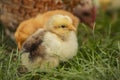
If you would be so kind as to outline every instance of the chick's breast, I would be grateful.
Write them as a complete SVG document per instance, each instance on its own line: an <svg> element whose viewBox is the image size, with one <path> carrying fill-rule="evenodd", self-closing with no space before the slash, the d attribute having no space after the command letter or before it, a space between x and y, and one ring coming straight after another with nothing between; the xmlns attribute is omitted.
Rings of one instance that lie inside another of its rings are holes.
<svg viewBox="0 0 120 80"><path fill-rule="evenodd" d="M58 37L58 36L52 33L49 32L48 31L44 37L44 40L43 45L45 45L46 49L46 53L47 53L51 56L56 56L54 55L58 53L60 48L62 44L62 42Z"/></svg>
<svg viewBox="0 0 120 80"><path fill-rule="evenodd" d="M46 47L46 53L50 56L55 56L59 58L59 60L64 61L68 60L69 59L70 59L77 54L78 46L76 34L75 32L71 32L67 40L66 41L62 41L62 40L58 38L59 37L53 34L48 32L45 36L44 39L43 45L47 46Z"/></svg>

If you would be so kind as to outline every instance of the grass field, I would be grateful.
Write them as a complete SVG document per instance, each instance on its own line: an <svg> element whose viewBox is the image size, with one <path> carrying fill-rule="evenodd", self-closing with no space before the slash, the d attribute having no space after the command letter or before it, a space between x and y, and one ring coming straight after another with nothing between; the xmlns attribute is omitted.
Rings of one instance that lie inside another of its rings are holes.
<svg viewBox="0 0 120 80"><path fill-rule="evenodd" d="M118 18L116 22L112 23L112 19L105 14L103 13L97 16L96 27L94 31L93 31L86 26L82 24L80 24L78 31L78 36L79 48L77 56L67 62L61 63L57 68L50 70L42 71L38 69L39 70L35 70L32 72L21 72L23 71L20 67L20 55L17 49L15 42L10 40L8 36L7 38L5 35L4 29L1 25L0 28L0 80L120 80L120 15Z"/></svg>

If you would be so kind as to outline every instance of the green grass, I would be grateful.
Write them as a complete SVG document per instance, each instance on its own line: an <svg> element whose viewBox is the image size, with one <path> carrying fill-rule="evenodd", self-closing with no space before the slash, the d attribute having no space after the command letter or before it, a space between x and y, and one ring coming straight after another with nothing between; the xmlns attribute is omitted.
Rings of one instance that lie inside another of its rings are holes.
<svg viewBox="0 0 120 80"><path fill-rule="evenodd" d="M96 27L94 31L93 31L84 25L82 24L79 26L78 35L79 48L77 56L67 62L61 63L57 68L45 71L37 70L32 71L34 72L28 72L22 73L20 69L20 55L16 47L15 43L5 36L5 34L4 30L2 26L0 26L0 70L0 80L120 80L120 26L120 15L118 19L115 23L111 23L111 19L106 15L104 13L100 15L99 15L96 22Z"/></svg>

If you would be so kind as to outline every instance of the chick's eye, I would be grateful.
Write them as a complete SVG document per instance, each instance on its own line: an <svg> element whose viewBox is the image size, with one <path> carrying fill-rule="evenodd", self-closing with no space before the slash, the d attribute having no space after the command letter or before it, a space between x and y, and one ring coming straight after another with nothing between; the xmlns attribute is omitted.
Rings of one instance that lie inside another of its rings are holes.
<svg viewBox="0 0 120 80"><path fill-rule="evenodd" d="M60 28L66 28L66 26L65 25L61 25Z"/></svg>

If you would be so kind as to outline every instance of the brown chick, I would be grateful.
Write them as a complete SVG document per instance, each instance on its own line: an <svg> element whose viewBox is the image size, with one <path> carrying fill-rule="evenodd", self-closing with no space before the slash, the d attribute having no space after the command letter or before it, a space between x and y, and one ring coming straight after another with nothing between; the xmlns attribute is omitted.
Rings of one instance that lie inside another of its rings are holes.
<svg viewBox="0 0 120 80"><path fill-rule="evenodd" d="M79 23L79 19L69 12L62 10L52 10L54 11L49 11L42 14L40 14L34 18L32 18L22 22L18 27L15 33L15 38L18 45L18 47L20 50L23 43L29 36L35 32L37 31L35 30L37 30L44 27L44 26L50 17L57 14L65 15L69 16L72 20L73 24L77 30L77 28Z"/></svg>

